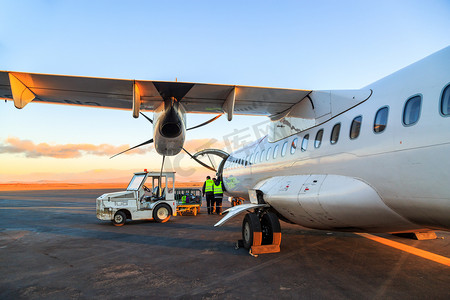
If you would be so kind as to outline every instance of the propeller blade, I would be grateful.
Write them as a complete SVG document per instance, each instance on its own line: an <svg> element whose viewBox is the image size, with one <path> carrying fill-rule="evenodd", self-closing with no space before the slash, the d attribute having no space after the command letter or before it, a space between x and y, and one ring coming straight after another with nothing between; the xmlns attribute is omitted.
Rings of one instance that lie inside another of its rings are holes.
<svg viewBox="0 0 450 300"><path fill-rule="evenodd" d="M198 128L208 124L214 121L220 117L221 116L223 115L220 115L222 114L218 115L211 119L199 125L186 129L186 131Z"/></svg>
<svg viewBox="0 0 450 300"><path fill-rule="evenodd" d="M153 139L151 139L145 142L135 146L119 153L114 155L111 157L110 158L110 159L114 157L124 153L131 150L139 147L145 145L152 143L153 143Z"/></svg>
<svg viewBox="0 0 450 300"><path fill-rule="evenodd" d="M216 172L217 172L217 170L210 166L204 163L196 158L192 155L184 148L182 148L189 156L201 165L208 169L213 171Z"/></svg>
<svg viewBox="0 0 450 300"><path fill-rule="evenodd" d="M144 117L150 122L153 124L153 120L152 120L144 114L141 112L139 113Z"/></svg>

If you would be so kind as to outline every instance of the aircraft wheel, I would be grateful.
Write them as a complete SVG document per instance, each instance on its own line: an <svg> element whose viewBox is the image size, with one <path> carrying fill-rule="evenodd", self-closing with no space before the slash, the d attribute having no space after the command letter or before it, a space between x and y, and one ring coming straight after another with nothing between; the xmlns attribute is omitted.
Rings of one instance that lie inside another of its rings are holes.
<svg viewBox="0 0 450 300"><path fill-rule="evenodd" d="M166 204L160 204L154 209L153 214L153 218L156 222L161 223L167 222L170 218L171 214L171 210L169 206Z"/></svg>
<svg viewBox="0 0 450 300"><path fill-rule="evenodd" d="M261 224L258 217L255 213L247 213L244 219L242 226L242 230L243 244L244 248L249 249L253 246L261 245Z"/></svg>
<svg viewBox="0 0 450 300"><path fill-rule="evenodd" d="M123 226L125 224L126 220L126 214L124 212L120 211L118 211L114 216L113 220L112 221L115 226Z"/></svg>
<svg viewBox="0 0 450 300"><path fill-rule="evenodd" d="M279 243L278 242L278 235L282 236L281 235L281 229L278 217L272 212L268 212L263 215L261 219L262 245L269 245ZM275 243L274 242L274 235L276 236L275 239Z"/></svg>

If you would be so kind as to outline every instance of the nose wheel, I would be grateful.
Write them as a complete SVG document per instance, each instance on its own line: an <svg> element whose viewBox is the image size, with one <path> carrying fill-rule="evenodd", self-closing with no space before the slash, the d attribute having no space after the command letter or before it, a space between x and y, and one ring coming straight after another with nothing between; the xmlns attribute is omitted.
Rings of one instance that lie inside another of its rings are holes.
<svg viewBox="0 0 450 300"><path fill-rule="evenodd" d="M242 243L237 243L242 245L245 249L248 249L250 254L255 255L265 253L272 253L280 251L281 235L281 229L278 217L273 212L265 212L259 215L256 213L247 213L244 218L242 226Z"/></svg>

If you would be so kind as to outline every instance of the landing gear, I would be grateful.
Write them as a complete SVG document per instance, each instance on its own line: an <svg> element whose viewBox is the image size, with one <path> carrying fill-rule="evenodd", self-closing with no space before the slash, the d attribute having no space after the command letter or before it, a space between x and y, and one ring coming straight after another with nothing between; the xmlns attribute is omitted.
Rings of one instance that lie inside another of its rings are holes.
<svg viewBox="0 0 450 300"><path fill-rule="evenodd" d="M245 249L249 249L249 254L255 255L265 253L272 253L280 251L281 235L281 227L277 216L273 212L261 211L263 212L247 213L242 224L242 244Z"/></svg>
<svg viewBox="0 0 450 300"><path fill-rule="evenodd" d="M261 218L262 243L262 245L268 245L276 243L280 244L281 240L281 229L278 217L274 213L270 212L266 212L268 213L263 214ZM279 242L278 240L279 237Z"/></svg>
<svg viewBox="0 0 450 300"><path fill-rule="evenodd" d="M242 231L243 245L245 249L250 249L252 246L257 245L261 245L261 239L262 235L261 230L261 225L259 219L259 217L254 213L249 213L245 215L245 216L242 227Z"/></svg>

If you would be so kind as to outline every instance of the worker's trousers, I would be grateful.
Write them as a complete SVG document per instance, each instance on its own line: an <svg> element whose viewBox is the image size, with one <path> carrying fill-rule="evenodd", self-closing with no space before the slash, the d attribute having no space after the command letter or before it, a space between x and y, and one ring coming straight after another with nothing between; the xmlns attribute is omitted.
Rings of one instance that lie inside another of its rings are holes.
<svg viewBox="0 0 450 300"><path fill-rule="evenodd" d="M214 200L214 196L213 192L206 192L206 198L207 210L208 214L211 214L213 211Z"/></svg>
<svg viewBox="0 0 450 300"><path fill-rule="evenodd" d="M222 197L218 198L217 196L214 201L215 201L215 212L220 215L222 211Z"/></svg>

